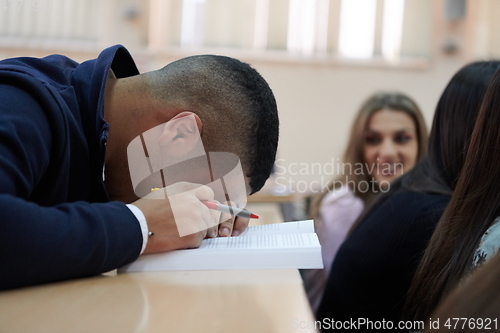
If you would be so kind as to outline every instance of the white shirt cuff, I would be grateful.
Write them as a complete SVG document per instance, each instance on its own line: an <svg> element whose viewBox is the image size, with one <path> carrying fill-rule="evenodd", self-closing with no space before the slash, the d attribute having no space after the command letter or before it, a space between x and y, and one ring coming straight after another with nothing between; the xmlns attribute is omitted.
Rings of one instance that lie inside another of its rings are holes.
<svg viewBox="0 0 500 333"><path fill-rule="evenodd" d="M147 224L146 219L144 215L140 209L137 206L130 204L125 205L128 207L135 216L139 222L143 238L143 242L140 254L142 254L146 247L148 239L148 234L149 230Z"/></svg>

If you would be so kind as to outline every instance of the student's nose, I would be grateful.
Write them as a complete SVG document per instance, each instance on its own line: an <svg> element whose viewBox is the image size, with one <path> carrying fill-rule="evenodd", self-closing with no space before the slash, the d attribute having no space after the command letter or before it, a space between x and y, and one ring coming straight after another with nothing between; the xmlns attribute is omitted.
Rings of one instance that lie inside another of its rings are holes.
<svg viewBox="0 0 500 333"><path fill-rule="evenodd" d="M397 153L397 149L394 143L390 140L387 139L383 141L379 151L379 158L383 161L390 161L396 157Z"/></svg>

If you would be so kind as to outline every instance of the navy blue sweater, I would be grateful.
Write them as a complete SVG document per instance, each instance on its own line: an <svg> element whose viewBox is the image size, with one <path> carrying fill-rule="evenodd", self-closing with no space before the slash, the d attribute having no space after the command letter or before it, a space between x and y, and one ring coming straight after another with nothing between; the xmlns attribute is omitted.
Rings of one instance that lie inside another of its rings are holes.
<svg viewBox="0 0 500 333"><path fill-rule="evenodd" d="M110 67L118 78L139 74L129 52L121 46L113 46L103 51L98 58L79 64L61 55L52 55L41 59L33 58L17 58L0 61L0 289L4 289L94 275L111 270L135 260L139 254L142 243L142 236L138 222L124 203L110 202L105 190L102 179L106 140L109 126L104 120L103 113L105 84Z"/></svg>
<svg viewBox="0 0 500 333"><path fill-rule="evenodd" d="M347 321L365 318L373 321L392 321L395 329L402 318L402 311L407 292L421 257L440 218L449 200L449 195L422 193L407 191L392 195L374 211L368 215L341 246L333 263L326 289L317 314L318 320L324 320L330 323L332 318L336 321ZM363 331L371 331L362 326Z"/></svg>

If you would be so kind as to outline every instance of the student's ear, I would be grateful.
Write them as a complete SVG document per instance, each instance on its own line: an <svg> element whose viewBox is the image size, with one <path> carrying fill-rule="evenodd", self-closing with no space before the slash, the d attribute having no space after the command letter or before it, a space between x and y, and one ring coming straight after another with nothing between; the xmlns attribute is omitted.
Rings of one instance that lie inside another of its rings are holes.
<svg viewBox="0 0 500 333"><path fill-rule="evenodd" d="M162 132L158 140L158 145L161 147L167 147L174 153L186 153L192 150L199 142L202 129L202 123L199 117L194 112L181 112L172 118L165 124Z"/></svg>

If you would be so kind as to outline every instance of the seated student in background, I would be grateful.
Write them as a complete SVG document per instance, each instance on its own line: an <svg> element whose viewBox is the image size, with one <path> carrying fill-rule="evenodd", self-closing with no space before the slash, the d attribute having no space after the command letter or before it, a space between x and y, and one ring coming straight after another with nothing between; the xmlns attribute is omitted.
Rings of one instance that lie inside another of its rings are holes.
<svg viewBox="0 0 500 333"><path fill-rule="evenodd" d="M470 63L451 78L438 103L430 136L428 153L416 167L392 183L389 192L380 196L375 203L364 212L339 250L333 263L323 298L317 313L318 319L331 318L338 320L348 320L360 318L366 318L373 321L380 320L393 321L395 328L402 316L402 310L406 295L418 263L435 227L450 198L460 171L463 165L468 144L475 120L489 80L500 67L500 61Z"/></svg>
<svg viewBox="0 0 500 333"><path fill-rule="evenodd" d="M427 150L428 135L425 121L417 104L409 97L400 93L378 93L366 100L360 109L351 128L350 138L344 156L344 174L329 184L329 192L318 194L313 203L311 213L322 248L323 261L325 266L324 270L302 270L304 284L309 300L314 311L318 308L330 270L330 266L337 251L351 227L362 211L366 202L376 194L386 190L390 182L411 169Z"/></svg>
<svg viewBox="0 0 500 333"><path fill-rule="evenodd" d="M494 256L500 247L500 119L500 71L493 78L484 99L472 136L465 163L450 203L438 224L418 268L410 289L406 309L408 318L423 320L428 317L440 301L444 297L477 266ZM500 314L498 307L496 314Z"/></svg>
<svg viewBox="0 0 500 333"><path fill-rule="evenodd" d="M498 332L499 328L500 290L499 286L500 276L500 254L496 254L493 258L473 272L470 278L454 288L449 295L445 297L437 308L430 317L435 324L439 318L439 324L429 325L428 317L424 322L427 326L425 332L482 332L494 331Z"/></svg>

